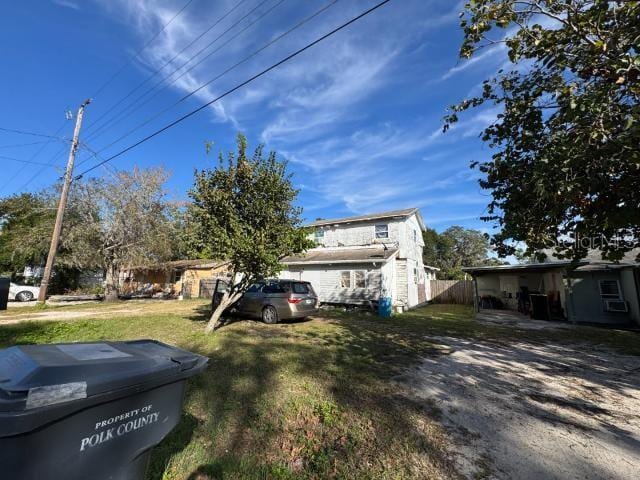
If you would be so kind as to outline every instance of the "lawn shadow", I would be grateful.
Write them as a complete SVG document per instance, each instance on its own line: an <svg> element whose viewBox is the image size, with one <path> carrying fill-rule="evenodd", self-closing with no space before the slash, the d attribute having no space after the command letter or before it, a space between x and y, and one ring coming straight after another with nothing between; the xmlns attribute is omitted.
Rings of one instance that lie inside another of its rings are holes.
<svg viewBox="0 0 640 480"><path fill-rule="evenodd" d="M0 348L7 348L16 345L21 345L41 343L46 343L41 339L50 337L51 327L54 322L30 321L10 324L4 324L0 323Z"/></svg>
<svg viewBox="0 0 640 480"><path fill-rule="evenodd" d="M193 415L187 413L183 413L178 424L160 444L153 448L147 472L147 480L162 480L164 473L172 458L177 454L184 450L191 441L195 430L199 422Z"/></svg>

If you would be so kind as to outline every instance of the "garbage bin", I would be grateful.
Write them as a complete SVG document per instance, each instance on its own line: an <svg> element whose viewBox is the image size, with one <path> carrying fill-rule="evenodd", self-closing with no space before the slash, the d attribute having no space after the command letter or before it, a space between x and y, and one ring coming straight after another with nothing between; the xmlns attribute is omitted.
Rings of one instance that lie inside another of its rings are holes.
<svg viewBox="0 0 640 480"><path fill-rule="evenodd" d="M0 478L30 480L107 480L140 480L144 478L151 451L180 421L186 379L202 371L208 358L151 340L138 341L14 346L0 351Z"/></svg>
<svg viewBox="0 0 640 480"><path fill-rule="evenodd" d="M6 310L7 308L9 291L10 287L10 279L8 278L0 277L0 310Z"/></svg>
<svg viewBox="0 0 640 480"><path fill-rule="evenodd" d="M392 313L392 299L389 297L380 297L378 305L378 314L380 317L387 318L391 317Z"/></svg>

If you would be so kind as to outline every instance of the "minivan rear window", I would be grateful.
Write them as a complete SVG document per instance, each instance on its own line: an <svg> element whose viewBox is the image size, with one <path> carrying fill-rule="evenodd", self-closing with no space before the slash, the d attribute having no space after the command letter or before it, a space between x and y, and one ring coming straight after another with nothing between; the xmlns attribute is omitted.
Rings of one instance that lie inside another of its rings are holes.
<svg viewBox="0 0 640 480"><path fill-rule="evenodd" d="M293 289L293 293L302 294L306 294L310 293L310 292L308 284L304 283L293 283L292 285Z"/></svg>
<svg viewBox="0 0 640 480"><path fill-rule="evenodd" d="M286 289L281 284L277 283L272 283L265 285L265 286L262 290L263 293L286 293Z"/></svg>

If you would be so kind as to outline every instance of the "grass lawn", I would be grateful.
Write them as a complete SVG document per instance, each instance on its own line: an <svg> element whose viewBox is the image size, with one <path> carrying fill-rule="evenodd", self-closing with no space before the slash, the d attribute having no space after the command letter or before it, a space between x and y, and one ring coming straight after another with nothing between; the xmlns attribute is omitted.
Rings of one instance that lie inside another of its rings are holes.
<svg viewBox="0 0 640 480"><path fill-rule="evenodd" d="M137 306L128 314L118 313L130 303L119 303L120 308L100 305L93 308L114 309L113 316L83 320L26 322L8 325L0 325L0 345L55 342L154 338L210 357L209 369L190 382L182 422L154 451L149 471L149 479L324 478L457 478L436 407L415 400L400 379L403 370L425 356L443 354L430 337L444 335L503 342L527 339L538 341L573 341L601 343L626 353L640 355L638 334L581 327L567 332L525 331L504 327L483 325L473 321L470 307L434 305L385 320L369 315L332 311L321 319L270 326L255 321L237 321L206 337L203 333L207 304L200 301L156 302L140 310ZM60 312L75 308L60 307Z"/></svg>

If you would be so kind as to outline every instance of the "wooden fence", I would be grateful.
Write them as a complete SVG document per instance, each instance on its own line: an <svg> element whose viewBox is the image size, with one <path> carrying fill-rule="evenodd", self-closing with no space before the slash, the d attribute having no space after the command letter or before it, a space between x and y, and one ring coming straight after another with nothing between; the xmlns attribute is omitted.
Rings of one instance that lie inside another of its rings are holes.
<svg viewBox="0 0 640 480"><path fill-rule="evenodd" d="M474 286L472 281L468 280L430 280L430 299L433 303L450 304L473 304L474 294Z"/></svg>

